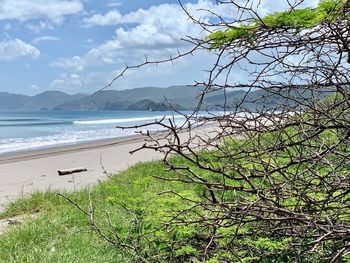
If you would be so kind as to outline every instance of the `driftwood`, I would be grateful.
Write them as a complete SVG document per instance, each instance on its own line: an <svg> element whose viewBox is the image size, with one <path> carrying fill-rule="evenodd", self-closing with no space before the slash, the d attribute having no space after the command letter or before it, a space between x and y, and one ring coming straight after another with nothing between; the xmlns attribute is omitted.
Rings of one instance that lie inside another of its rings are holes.
<svg viewBox="0 0 350 263"><path fill-rule="evenodd" d="M69 169L59 170L58 173L61 177L62 176L71 174L76 173L85 172L88 170L85 168L71 168L73 169Z"/></svg>

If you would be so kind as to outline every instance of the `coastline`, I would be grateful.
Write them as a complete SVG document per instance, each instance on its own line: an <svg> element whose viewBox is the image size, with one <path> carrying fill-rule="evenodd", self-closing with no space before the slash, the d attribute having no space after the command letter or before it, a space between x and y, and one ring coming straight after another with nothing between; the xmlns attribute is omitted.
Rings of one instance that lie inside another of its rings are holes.
<svg viewBox="0 0 350 263"><path fill-rule="evenodd" d="M61 145L45 147L35 149L25 150L21 150L10 152L0 154L0 165L8 163L21 161L35 159L54 155L87 150L108 147L130 143L138 141L143 141L143 136L139 134L124 136L120 137L79 142L72 144Z"/></svg>
<svg viewBox="0 0 350 263"><path fill-rule="evenodd" d="M104 180L108 179L108 175L122 171L135 164L141 162L156 160L161 158L161 154L148 150L139 151L131 155L129 152L138 148L144 144L144 137L141 135L134 135L118 138L87 142L71 145L62 146L4 154L0 156L0 211L4 209L8 203L18 198L37 191L58 190L63 190L72 191L87 187ZM74 168L76 167L84 167L88 171L64 176L58 176L58 170Z"/></svg>
<svg viewBox="0 0 350 263"><path fill-rule="evenodd" d="M22 197L37 191L58 190L71 191L78 190L108 179L110 174L114 174L124 170L137 163L158 160L162 158L162 154L153 150L146 149L130 154L130 152L141 147L145 142L145 136L136 133L135 135L95 141L87 142L71 145L52 147L43 149L23 151L0 155L0 212L6 207L6 205L17 198ZM195 128L196 135L205 136L211 136L211 133L216 129L216 125L210 124L201 127ZM81 167L88 171L63 176L59 176L58 170L76 168ZM186 132L180 134L180 138L185 139L189 136Z"/></svg>

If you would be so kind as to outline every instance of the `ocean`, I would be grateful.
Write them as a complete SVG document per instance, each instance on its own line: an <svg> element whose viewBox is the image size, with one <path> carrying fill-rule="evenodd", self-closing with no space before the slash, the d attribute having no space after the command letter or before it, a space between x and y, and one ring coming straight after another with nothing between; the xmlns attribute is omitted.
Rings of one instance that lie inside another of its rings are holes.
<svg viewBox="0 0 350 263"><path fill-rule="evenodd" d="M4 111L0 113L0 155L13 152L24 151L58 146L69 145L86 142L127 136L135 134L135 130L131 129L117 129L116 126L131 126L150 122L156 119L160 120L165 115L169 117L173 115L169 112L131 111L81 111L77 112L69 111L51 111L29 112L12 112ZM177 121L181 122L181 116L175 116ZM148 130L157 129L157 127L149 127Z"/></svg>

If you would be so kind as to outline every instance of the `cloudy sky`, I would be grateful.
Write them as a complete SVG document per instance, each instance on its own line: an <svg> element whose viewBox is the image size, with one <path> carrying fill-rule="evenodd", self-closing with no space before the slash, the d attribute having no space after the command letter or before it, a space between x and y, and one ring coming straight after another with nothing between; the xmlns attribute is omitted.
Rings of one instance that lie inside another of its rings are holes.
<svg viewBox="0 0 350 263"><path fill-rule="evenodd" d="M146 57L160 59L176 54L177 50L185 50L189 48L186 43L179 39L188 35L200 35L204 33L189 21L176 0L30 0L0 0L0 25L1 31L0 44L0 91L7 91L16 93L35 94L48 90L59 90L69 93L85 92L90 93L106 85L126 64L131 65L139 63ZM164 86L190 84L197 80L203 80L207 74L203 71L209 68L211 63L210 54L206 53L180 60L173 64L161 65L157 67L149 67L136 71L131 71L120 81L113 86L114 89L121 89L148 86ZM187 9L195 13L202 8L228 14L228 10L215 4L215 0L184 0ZM266 0L266 4L262 8L269 11L276 7L276 0Z"/></svg>

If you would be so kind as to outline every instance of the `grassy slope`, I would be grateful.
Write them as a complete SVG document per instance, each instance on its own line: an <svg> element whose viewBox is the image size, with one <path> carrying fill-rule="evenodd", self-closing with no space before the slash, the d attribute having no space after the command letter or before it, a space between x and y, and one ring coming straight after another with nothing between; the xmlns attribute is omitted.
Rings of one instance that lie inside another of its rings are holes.
<svg viewBox="0 0 350 263"><path fill-rule="evenodd" d="M0 215L2 219L21 214L30 213L39 210L40 216L21 225L12 227L2 234L0 240L0 262L134 262L139 260L135 253L129 250L109 244L89 230L89 220L84 214L66 200L55 193L37 193L27 198L21 199L11 204L5 212ZM168 215L167 211L182 205L176 197L162 198L157 193L172 189L187 194L192 194L187 185L176 183L170 184L153 178L154 175L164 175L164 167L159 161L135 166L92 188L73 193L66 194L85 209L89 207L89 195L95 208L97 220L103 228L106 223L106 212L115 224L115 228L122 238L128 241L128 234L135 234L134 218L136 214L143 223L143 230L148 228L148 232L152 232L149 237L155 246L145 244L141 247L147 257L158 256L153 261L162 261L162 255L154 250L160 247L164 250L168 240L167 232L162 230L158 231L155 229L160 225L160 221ZM181 232L179 238L183 239Z"/></svg>

